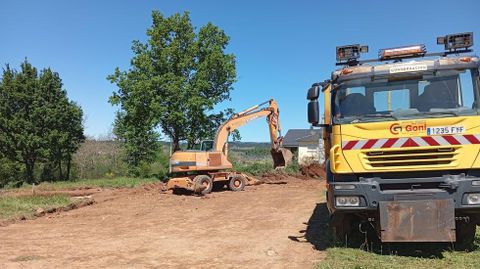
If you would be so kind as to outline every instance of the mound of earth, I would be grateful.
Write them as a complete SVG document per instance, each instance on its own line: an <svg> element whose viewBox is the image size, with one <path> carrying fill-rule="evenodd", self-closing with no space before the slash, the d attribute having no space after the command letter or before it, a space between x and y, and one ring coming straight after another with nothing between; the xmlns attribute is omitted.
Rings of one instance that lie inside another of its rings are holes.
<svg viewBox="0 0 480 269"><path fill-rule="evenodd" d="M304 166L302 166L301 165L300 170L303 176L314 178L318 178L325 179L325 171L324 164L314 163Z"/></svg>
<svg viewBox="0 0 480 269"><path fill-rule="evenodd" d="M292 177L288 174L276 172L267 172L261 176L261 182L264 183L275 183L282 182Z"/></svg>

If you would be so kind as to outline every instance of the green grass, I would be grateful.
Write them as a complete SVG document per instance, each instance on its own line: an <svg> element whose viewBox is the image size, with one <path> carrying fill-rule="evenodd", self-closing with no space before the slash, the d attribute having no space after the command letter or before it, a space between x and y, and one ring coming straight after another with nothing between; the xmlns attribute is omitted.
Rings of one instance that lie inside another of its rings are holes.
<svg viewBox="0 0 480 269"><path fill-rule="evenodd" d="M384 268L392 269L401 268L403 269L416 268L480 268L480 249L470 252L462 252L445 250L434 256L428 257L419 257L412 250L412 255L408 256L395 255L391 254L384 255L351 248L333 247L327 249L327 255L326 259L317 265L317 269L344 268L373 268L371 269ZM476 243L477 247L480 245L480 229L477 229Z"/></svg>
<svg viewBox="0 0 480 269"><path fill-rule="evenodd" d="M248 164L238 163L234 163L234 167L233 170L237 172L250 174L256 176L260 176L268 172L272 172L274 171L272 163L262 162L255 162L257 163Z"/></svg>
<svg viewBox="0 0 480 269"><path fill-rule="evenodd" d="M6 220L22 216L31 217L39 207L45 210L69 205L73 202L68 196L59 194L57 195L42 196L38 195L19 196L9 195L0 196L0 219ZM93 187L94 188L111 188L126 187L130 188L149 183L155 183L160 181L157 179L149 179L129 178L124 177L120 178L115 178L93 179L73 181L44 182L34 187L38 190L48 191L53 190L63 190L83 188ZM14 192L18 190L32 189L32 185L24 184L20 189L9 189L9 192Z"/></svg>
<svg viewBox="0 0 480 269"><path fill-rule="evenodd" d="M39 190L54 190L69 189L88 188L86 187L111 188L126 187L131 188L139 186L144 184L151 183L157 183L160 181L158 179L150 178L136 178L121 177L117 178L90 179L85 179L73 181L44 182L34 187ZM33 187L31 185L25 184L20 188L25 189L30 189Z"/></svg>
<svg viewBox="0 0 480 269"><path fill-rule="evenodd" d="M236 162L233 163L234 167L233 170L241 173L245 173L250 174L254 176L261 176L267 173L277 173L296 174L300 172L300 168L297 162L293 162L293 163L287 166L282 170L275 170L271 161L262 162L257 162L248 163Z"/></svg>
<svg viewBox="0 0 480 269"><path fill-rule="evenodd" d="M70 198L64 195L39 196L35 195L31 195L29 196L21 196L17 197L13 196L4 196L0 197L0 219L10 219L21 216L32 216L39 207L45 210L69 205L71 202Z"/></svg>

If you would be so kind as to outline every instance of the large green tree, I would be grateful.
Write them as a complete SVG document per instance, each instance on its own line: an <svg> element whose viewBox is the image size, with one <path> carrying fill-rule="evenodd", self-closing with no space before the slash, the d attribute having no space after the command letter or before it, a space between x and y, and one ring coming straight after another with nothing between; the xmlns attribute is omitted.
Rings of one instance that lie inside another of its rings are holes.
<svg viewBox="0 0 480 269"><path fill-rule="evenodd" d="M227 110L214 113L215 105L230 98L230 92L236 79L235 56L225 52L230 38L218 27L209 23L196 30L191 21L188 12L165 17L158 11L152 11L153 25L147 29L147 39L145 43L134 41L132 48L134 55L131 61L131 67L126 71L121 71L117 68L114 73L107 78L118 86L118 90L111 95L110 102L114 105L120 105L120 111L117 115L115 130L116 134L125 141L130 166L137 166L144 161L151 161L157 149L155 141L159 138L159 130L173 140L174 150L178 150L182 141L186 141L189 148L202 139L214 137L217 126L232 112Z"/></svg>
<svg viewBox="0 0 480 269"><path fill-rule="evenodd" d="M12 70L8 65L4 68L0 84L0 155L11 161L23 164L24 168L24 177L28 183L36 182L35 173L36 167L43 176L57 177L61 179L69 179L72 154L78 149L79 145L84 139L82 120L82 110L78 105L68 99L66 92L62 87L62 82L58 74L49 69L44 69L40 72L26 60L21 65L21 71Z"/></svg>

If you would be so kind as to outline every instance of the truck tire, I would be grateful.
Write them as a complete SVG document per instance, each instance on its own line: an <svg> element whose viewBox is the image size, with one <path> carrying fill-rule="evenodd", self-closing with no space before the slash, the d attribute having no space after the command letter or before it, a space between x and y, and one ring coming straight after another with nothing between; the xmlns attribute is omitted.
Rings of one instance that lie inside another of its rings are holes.
<svg viewBox="0 0 480 269"><path fill-rule="evenodd" d="M332 223L331 227L333 235L334 242L337 243L343 244L345 242L346 234L347 236L348 223L344 222L341 223L333 224Z"/></svg>
<svg viewBox="0 0 480 269"><path fill-rule="evenodd" d="M343 244L345 241L346 235L348 235L351 231L352 226L351 219L349 216L339 215L332 215L329 217L331 217L329 225L333 234L333 238L335 242Z"/></svg>
<svg viewBox="0 0 480 269"><path fill-rule="evenodd" d="M335 215L330 221L329 227L332 235L333 243L336 246L348 247L352 247L357 248L362 246L366 239L365 235L359 229L360 225L362 221L358 217L347 214L340 215ZM374 231L368 231L368 242L374 242Z"/></svg>
<svg viewBox="0 0 480 269"><path fill-rule="evenodd" d="M246 182L245 178L241 175L233 175L230 179L228 183L228 186L231 191L243 191L245 187L246 183Z"/></svg>
<svg viewBox="0 0 480 269"><path fill-rule="evenodd" d="M202 188L194 188L194 191L195 193L204 195L209 193L212 191L213 185L213 181L209 176L205 175L199 175L195 177L194 180L196 186L200 186Z"/></svg>
<svg viewBox="0 0 480 269"><path fill-rule="evenodd" d="M471 222L457 222L456 227L456 235L455 250L465 251L469 251L473 249L474 245L474 241L476 229L476 224Z"/></svg>

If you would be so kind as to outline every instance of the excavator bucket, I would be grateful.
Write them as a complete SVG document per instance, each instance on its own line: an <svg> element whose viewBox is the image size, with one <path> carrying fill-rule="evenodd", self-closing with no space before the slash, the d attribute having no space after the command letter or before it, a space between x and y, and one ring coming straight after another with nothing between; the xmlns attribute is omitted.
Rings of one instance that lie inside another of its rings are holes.
<svg viewBox="0 0 480 269"><path fill-rule="evenodd" d="M293 155L291 151L285 148L279 148L275 150L273 148L271 151L272 159L273 157L274 168L281 168L285 167L291 163L293 158Z"/></svg>

